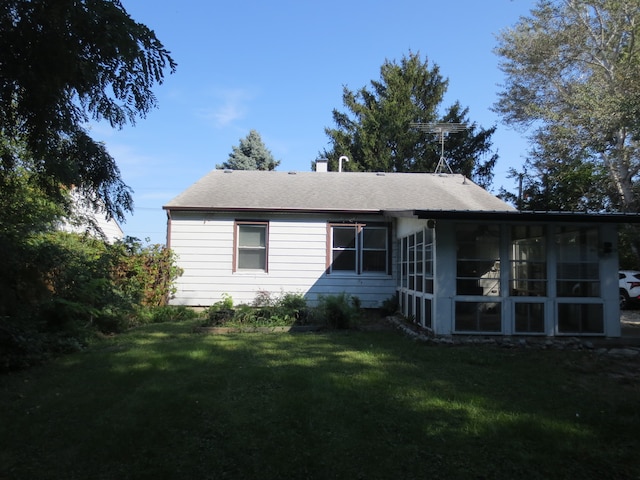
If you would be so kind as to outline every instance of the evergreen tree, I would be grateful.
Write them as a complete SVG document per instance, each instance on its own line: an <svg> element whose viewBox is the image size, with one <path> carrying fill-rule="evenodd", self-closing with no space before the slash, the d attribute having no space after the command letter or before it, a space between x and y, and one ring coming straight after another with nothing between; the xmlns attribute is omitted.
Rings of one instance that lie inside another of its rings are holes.
<svg viewBox="0 0 640 480"><path fill-rule="evenodd" d="M216 165L216 169L245 170L274 170L280 163L280 161L276 161L271 153L266 147L261 138L260 134L255 130L251 130L247 136L239 141L239 146L232 146L232 150L227 161L221 164Z"/></svg>
<svg viewBox="0 0 640 480"><path fill-rule="evenodd" d="M330 150L326 150L320 154L329 159L329 169L336 170L339 157L345 155L351 160L342 166L346 170L361 171L410 172L434 172L441 157L440 139L438 134L424 131L411 126L415 123L465 123L468 129L448 136L445 146L445 156L451 169L456 173L462 173L486 188L490 185L497 156L491 153L491 137L496 127L484 130L468 119L468 110L457 102L448 108L442 117L437 113L449 82L441 77L437 64L430 69L427 60L422 61L419 54L410 53L408 57L403 57L400 63L385 61L380 70L380 80L371 82L371 89L364 87L356 92L343 88L343 102L349 113L333 110L333 119L337 127L325 129L332 145ZM490 158L483 160L488 153Z"/></svg>

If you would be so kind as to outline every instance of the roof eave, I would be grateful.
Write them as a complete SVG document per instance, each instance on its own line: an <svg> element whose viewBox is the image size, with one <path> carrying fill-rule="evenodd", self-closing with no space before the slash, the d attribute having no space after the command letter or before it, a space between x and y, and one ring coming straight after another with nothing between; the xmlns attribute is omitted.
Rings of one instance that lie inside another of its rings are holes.
<svg viewBox="0 0 640 480"><path fill-rule="evenodd" d="M616 224L631 223L640 223L640 214L632 213L595 213L573 212L547 211L481 211L439 210L412 210L412 216L423 219L475 220L485 220L519 222L558 222L581 223L612 223Z"/></svg>
<svg viewBox="0 0 640 480"><path fill-rule="evenodd" d="M356 210L350 209L325 209L293 208L273 208L233 207L204 207L200 206L192 207L176 206L166 205L162 207L165 210L174 212L178 211L189 212L224 212L245 213L249 212L254 213L317 213L346 214L383 214L383 211L378 209L360 209Z"/></svg>

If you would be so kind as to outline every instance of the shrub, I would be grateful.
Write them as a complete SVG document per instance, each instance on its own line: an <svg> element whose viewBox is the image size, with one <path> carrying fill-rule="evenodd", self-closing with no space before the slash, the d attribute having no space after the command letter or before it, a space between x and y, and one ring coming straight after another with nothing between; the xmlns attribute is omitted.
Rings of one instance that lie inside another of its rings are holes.
<svg viewBox="0 0 640 480"><path fill-rule="evenodd" d="M113 245L88 235L52 231L35 233L25 237L9 250L13 259L7 274L14 275L13 286L0 294L0 325L11 320L27 325L20 337L28 338L32 346L25 349L20 341L14 342L13 355L23 354L26 363L33 364L32 357L45 358L50 355L67 352L96 330L107 333L116 333L163 315L162 311L146 312L140 309L164 306L174 290L173 282L181 272L175 265L175 258L171 250L159 245L143 247L138 240L130 237ZM0 246L5 244L7 240L0 227ZM5 332L5 339L8 343L12 337ZM20 364L11 360L12 365Z"/></svg>
<svg viewBox="0 0 640 480"><path fill-rule="evenodd" d="M299 293L284 293L278 300L276 305L281 315L287 315L291 317L295 320L295 323L302 324L306 324L310 316L310 312L303 294Z"/></svg>
<svg viewBox="0 0 640 480"><path fill-rule="evenodd" d="M309 316L309 310L303 295L296 293L286 293L274 300L268 291L259 291L251 305L239 305L234 307L231 297L225 294L222 300L211 306L206 312L205 325L210 326L222 325L231 326L289 326L306 322Z"/></svg>
<svg viewBox="0 0 640 480"><path fill-rule="evenodd" d="M137 310L136 314L136 318L139 324L161 323L170 322L180 322L198 318L201 315L193 309L186 306L157 306L155 307L142 307Z"/></svg>
<svg viewBox="0 0 640 480"><path fill-rule="evenodd" d="M360 302L359 298L350 296L343 292L343 293L336 295L323 296L319 298L319 303L317 309L320 315L331 328L342 329L347 329L356 321L359 316L359 310Z"/></svg>
<svg viewBox="0 0 640 480"><path fill-rule="evenodd" d="M222 294L222 300L215 303L206 310L206 319L205 324L212 326L225 324L234 318L235 312L233 306L233 298L227 294Z"/></svg>
<svg viewBox="0 0 640 480"><path fill-rule="evenodd" d="M399 303L397 295L394 295L383 301L381 308L381 313L386 316L390 316L396 314L399 309Z"/></svg>
<svg viewBox="0 0 640 480"><path fill-rule="evenodd" d="M268 291L257 291L256 295L252 304L255 307L261 307L270 306L274 303L271 297L271 293Z"/></svg>
<svg viewBox="0 0 640 480"><path fill-rule="evenodd" d="M109 250L113 260L112 278L118 287L137 304L148 307L154 307L165 306L170 298L175 292L174 281L182 274L182 270L176 266L176 260L175 253L162 245L156 244L147 246L143 246L138 238L126 237L125 239L111 246Z"/></svg>

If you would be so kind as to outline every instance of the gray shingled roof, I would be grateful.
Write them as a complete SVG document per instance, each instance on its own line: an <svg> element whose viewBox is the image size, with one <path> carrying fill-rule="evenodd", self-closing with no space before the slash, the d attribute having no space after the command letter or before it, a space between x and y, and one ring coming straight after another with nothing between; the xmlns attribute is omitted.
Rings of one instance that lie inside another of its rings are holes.
<svg viewBox="0 0 640 480"><path fill-rule="evenodd" d="M213 170L165 205L164 209L249 210L278 211L344 211L377 212L385 210L407 210L512 211L512 207L464 177L457 174L406 173L306 172L258 171L233 171Z"/></svg>

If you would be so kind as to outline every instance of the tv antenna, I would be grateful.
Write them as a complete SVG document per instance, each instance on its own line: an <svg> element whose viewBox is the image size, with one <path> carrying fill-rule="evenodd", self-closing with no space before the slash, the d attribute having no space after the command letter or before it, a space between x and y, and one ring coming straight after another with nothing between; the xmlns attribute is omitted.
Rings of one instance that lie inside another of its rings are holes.
<svg viewBox="0 0 640 480"><path fill-rule="evenodd" d="M462 132L468 128L466 124L460 123L410 123L411 127L417 128L422 131L430 133L435 133L439 134L441 147L441 153L440 158L435 170L435 173L442 173L445 168L453 175L453 172L445 158L444 153L444 147L445 137L448 137L450 134Z"/></svg>

